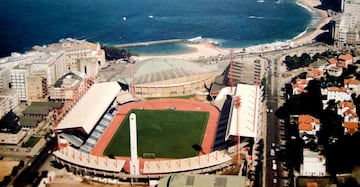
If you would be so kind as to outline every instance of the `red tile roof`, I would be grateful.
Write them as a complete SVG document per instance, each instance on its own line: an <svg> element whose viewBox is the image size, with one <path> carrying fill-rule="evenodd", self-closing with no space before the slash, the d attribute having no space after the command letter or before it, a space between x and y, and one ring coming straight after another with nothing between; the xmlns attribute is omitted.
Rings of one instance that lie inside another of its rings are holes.
<svg viewBox="0 0 360 187"><path fill-rule="evenodd" d="M306 185L306 187L318 187L318 183L316 182L307 182Z"/></svg>
<svg viewBox="0 0 360 187"><path fill-rule="evenodd" d="M338 61L334 58L330 58L329 60L328 58L328 62L331 64L336 64L337 62Z"/></svg>
<svg viewBox="0 0 360 187"><path fill-rule="evenodd" d="M345 117L346 116L349 116L351 118L356 118L357 116L356 112L352 111L354 110L349 109L347 110L343 113Z"/></svg>
<svg viewBox="0 0 360 187"><path fill-rule="evenodd" d="M334 71L340 71L341 69L341 67L333 66L331 66L327 69Z"/></svg>
<svg viewBox="0 0 360 187"><path fill-rule="evenodd" d="M312 124L310 123L299 123L298 128L300 131L312 131L313 129Z"/></svg>
<svg viewBox="0 0 360 187"><path fill-rule="evenodd" d="M352 84L357 85L359 81L355 79L344 79L344 83L345 85L350 84Z"/></svg>
<svg viewBox="0 0 360 187"><path fill-rule="evenodd" d="M343 92L347 92L347 88L343 87L328 87L328 91L332 91Z"/></svg>
<svg viewBox="0 0 360 187"><path fill-rule="evenodd" d="M314 122L314 119L317 119L310 115L299 115L298 119L299 123L309 123Z"/></svg>
<svg viewBox="0 0 360 187"><path fill-rule="evenodd" d="M299 115L298 120L298 129L301 130L306 131L310 131L314 130L313 127L312 123L319 124L320 124L320 120L310 115Z"/></svg>
<svg viewBox="0 0 360 187"><path fill-rule="evenodd" d="M355 107L355 106L353 102L351 101L342 101L344 102L340 102L339 106L340 104L340 108L349 107L347 108L354 109Z"/></svg>
<svg viewBox="0 0 360 187"><path fill-rule="evenodd" d="M357 129L358 127L358 122L344 122L344 127L350 129Z"/></svg>
<svg viewBox="0 0 360 187"><path fill-rule="evenodd" d="M351 54L342 54L338 56L338 59L341 60L345 61L349 60L353 60L351 59L353 58Z"/></svg>

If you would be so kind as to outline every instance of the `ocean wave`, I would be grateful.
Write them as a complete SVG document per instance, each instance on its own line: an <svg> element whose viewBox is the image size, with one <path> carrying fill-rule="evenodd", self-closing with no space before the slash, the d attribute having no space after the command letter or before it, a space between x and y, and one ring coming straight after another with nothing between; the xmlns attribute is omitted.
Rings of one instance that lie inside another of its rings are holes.
<svg viewBox="0 0 360 187"><path fill-rule="evenodd" d="M250 16L247 18L254 19L264 19L264 17L260 16Z"/></svg>
<svg viewBox="0 0 360 187"><path fill-rule="evenodd" d="M294 40L297 39L301 37L306 34L309 28L307 27L304 31L300 33L296 36L292 39Z"/></svg>

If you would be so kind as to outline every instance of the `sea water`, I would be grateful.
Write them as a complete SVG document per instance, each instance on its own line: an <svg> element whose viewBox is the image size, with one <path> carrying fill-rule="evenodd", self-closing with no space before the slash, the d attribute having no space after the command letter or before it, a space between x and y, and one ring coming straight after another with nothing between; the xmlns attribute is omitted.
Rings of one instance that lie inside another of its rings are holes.
<svg viewBox="0 0 360 187"><path fill-rule="evenodd" d="M283 0L279 3L274 0L265 0L260 2L256 0L146 0L63 0L59 1L39 0L3 0L0 6L0 56L8 56L12 52L23 52L30 49L35 45L44 45L58 41L63 38L69 38L84 39L110 45L170 39L186 39L195 37L210 38L220 43L220 47L229 48L237 48L292 39L305 30L314 19L314 15L304 8L296 4L296 0ZM154 46L144 46L131 49L138 53L155 54L168 54L192 51L180 44L166 44Z"/></svg>

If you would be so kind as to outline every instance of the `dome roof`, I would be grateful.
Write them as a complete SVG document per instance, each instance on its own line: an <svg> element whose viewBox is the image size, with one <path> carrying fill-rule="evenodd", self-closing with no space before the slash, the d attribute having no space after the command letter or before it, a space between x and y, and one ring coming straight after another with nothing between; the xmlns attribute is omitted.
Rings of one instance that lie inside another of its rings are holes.
<svg viewBox="0 0 360 187"><path fill-rule="evenodd" d="M183 60L177 59L162 59L150 59L138 62L134 66L135 73L134 74L135 79L134 82L136 84L142 84L146 83L166 80L179 78L189 76L206 73L216 71L211 69L203 67L199 64Z"/></svg>

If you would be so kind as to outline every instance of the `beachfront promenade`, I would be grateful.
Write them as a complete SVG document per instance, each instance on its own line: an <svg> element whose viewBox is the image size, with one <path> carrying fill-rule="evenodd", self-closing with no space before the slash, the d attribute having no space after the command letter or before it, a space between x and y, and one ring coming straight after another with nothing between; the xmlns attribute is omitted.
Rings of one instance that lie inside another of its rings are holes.
<svg viewBox="0 0 360 187"><path fill-rule="evenodd" d="M169 39L167 40L161 40L153 41L143 42L131 43L115 45L115 47L121 48L132 47L143 46L152 45L161 44L178 43L188 41L185 39Z"/></svg>

